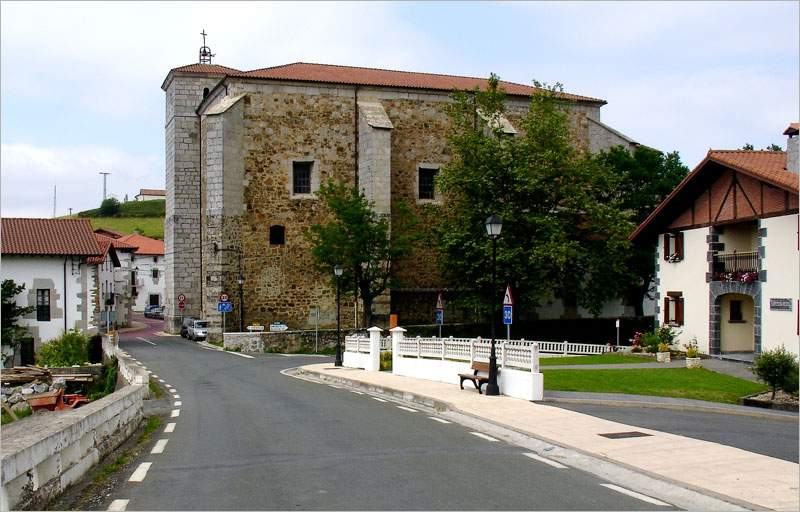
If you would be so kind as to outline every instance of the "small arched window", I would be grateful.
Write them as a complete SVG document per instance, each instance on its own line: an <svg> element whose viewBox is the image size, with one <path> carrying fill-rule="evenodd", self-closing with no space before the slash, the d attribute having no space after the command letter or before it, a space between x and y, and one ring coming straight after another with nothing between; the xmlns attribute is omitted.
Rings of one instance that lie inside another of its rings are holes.
<svg viewBox="0 0 800 512"><path fill-rule="evenodd" d="M270 227L269 237L270 245L285 245L285 227L280 225L274 225Z"/></svg>
<svg viewBox="0 0 800 512"><path fill-rule="evenodd" d="M204 99L208 96L209 92L209 87L208 89L207 87L203 89L203 97Z"/></svg>

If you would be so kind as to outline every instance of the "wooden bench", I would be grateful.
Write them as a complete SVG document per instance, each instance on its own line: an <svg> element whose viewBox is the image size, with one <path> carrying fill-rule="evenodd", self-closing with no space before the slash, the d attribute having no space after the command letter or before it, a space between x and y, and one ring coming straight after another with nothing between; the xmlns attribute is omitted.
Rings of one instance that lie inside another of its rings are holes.
<svg viewBox="0 0 800 512"><path fill-rule="evenodd" d="M470 374L463 373L459 374L460 380L460 387L463 391L463 384L466 379L472 381L479 393L482 394L481 389L481 385L488 383L489 363L473 362L471 368L474 372ZM487 374L486 376L478 375L480 371Z"/></svg>

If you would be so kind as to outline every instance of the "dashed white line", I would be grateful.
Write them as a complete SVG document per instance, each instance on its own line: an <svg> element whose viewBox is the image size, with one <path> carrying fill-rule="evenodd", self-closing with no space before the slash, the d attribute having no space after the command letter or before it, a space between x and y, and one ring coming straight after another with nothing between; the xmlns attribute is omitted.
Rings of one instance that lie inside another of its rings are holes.
<svg viewBox="0 0 800 512"><path fill-rule="evenodd" d="M452 423L448 421L440 418L434 417L429 417L430 419L438 422L444 424L450 424Z"/></svg>
<svg viewBox="0 0 800 512"><path fill-rule="evenodd" d="M173 388L169 388L168 386L168 390L169 392L174 394L178 392Z"/></svg>
<svg viewBox="0 0 800 512"><path fill-rule="evenodd" d="M538 455L534 453L523 453L523 455L530 458L549 465L556 468L562 469L566 469L567 466L546 458Z"/></svg>
<svg viewBox="0 0 800 512"><path fill-rule="evenodd" d="M165 380L160 378L157 380L162 383L165 383Z"/></svg>
<svg viewBox="0 0 800 512"><path fill-rule="evenodd" d="M154 374L152 374L152 377L157 378L158 378L158 375Z"/></svg>
<svg viewBox="0 0 800 512"><path fill-rule="evenodd" d="M335 385L329 384L328 383L328 387L334 388L337 389L344 389L342 388L344 387Z"/></svg>
<svg viewBox="0 0 800 512"><path fill-rule="evenodd" d="M153 462L145 462L141 463L128 480L131 482L142 482L146 476L147 473Z"/></svg>
<svg viewBox="0 0 800 512"><path fill-rule="evenodd" d="M153 454L158 454L163 453L164 450L168 441L168 439L159 439L156 443L152 449L150 453Z"/></svg>
<svg viewBox="0 0 800 512"><path fill-rule="evenodd" d="M173 394L173 398L178 399L180 399L181 398L179 394Z"/></svg>
<svg viewBox="0 0 800 512"><path fill-rule="evenodd" d="M372 399L380 402L385 403L388 401L377 397L372 397Z"/></svg>
<svg viewBox="0 0 800 512"><path fill-rule="evenodd" d="M409 412L417 412L417 410L410 408L402 406L395 406L399 409Z"/></svg>
<svg viewBox="0 0 800 512"><path fill-rule="evenodd" d="M664 502L646 495L633 491L623 488L613 484L599 484L605 487L649 503L660 506L672 506L669 504Z"/></svg>
<svg viewBox="0 0 800 512"><path fill-rule="evenodd" d="M113 500L107 510L115 512L124 512L130 500L126 499L117 499Z"/></svg>
<svg viewBox="0 0 800 512"><path fill-rule="evenodd" d="M227 353L235 355L246 358L254 358L254 356L249 355L236 352L232 351L224 351Z"/></svg>
<svg viewBox="0 0 800 512"><path fill-rule="evenodd" d="M174 417L179 417L180 413L180 409L175 409L171 411L171 417L176 418Z"/></svg>
<svg viewBox="0 0 800 512"><path fill-rule="evenodd" d="M167 424L164 430L164 433L173 433L176 425L176 423L172 422Z"/></svg>
<svg viewBox="0 0 800 512"><path fill-rule="evenodd" d="M355 390L350 390L351 393L362 395L364 394L363 392Z"/></svg>
<svg viewBox="0 0 800 512"><path fill-rule="evenodd" d="M156 346L156 344L142 337L137 337L136 339L150 344Z"/></svg>
<svg viewBox="0 0 800 512"><path fill-rule="evenodd" d="M173 405L175 406L173 407L177 407L182 406L182 401L175 401Z"/></svg>
<svg viewBox="0 0 800 512"><path fill-rule="evenodd" d="M482 433L478 432L470 432L471 434L491 442L496 442L499 440L497 439Z"/></svg>

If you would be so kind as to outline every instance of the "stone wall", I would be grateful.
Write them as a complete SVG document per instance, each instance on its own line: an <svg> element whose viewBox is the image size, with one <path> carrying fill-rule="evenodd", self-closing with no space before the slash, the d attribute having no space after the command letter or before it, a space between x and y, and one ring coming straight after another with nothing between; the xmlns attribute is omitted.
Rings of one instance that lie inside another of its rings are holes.
<svg viewBox="0 0 800 512"><path fill-rule="evenodd" d="M318 330L318 345L316 338L316 334L314 330L274 332L266 332L224 333L224 347L231 349L240 349L245 352L252 352L256 353L267 352L296 353L313 353L316 347L321 352L327 349L335 349L337 340L337 331L334 329ZM344 350L344 338L355 331L342 329L341 336L342 350Z"/></svg>

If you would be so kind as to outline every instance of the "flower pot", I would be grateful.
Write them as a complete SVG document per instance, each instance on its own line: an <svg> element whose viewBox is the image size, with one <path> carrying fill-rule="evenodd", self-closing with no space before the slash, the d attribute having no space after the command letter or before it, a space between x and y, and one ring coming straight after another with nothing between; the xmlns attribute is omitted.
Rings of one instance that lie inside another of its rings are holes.
<svg viewBox="0 0 800 512"><path fill-rule="evenodd" d="M657 355L657 362L660 362L667 363L671 361L671 353L669 352L658 352Z"/></svg>
<svg viewBox="0 0 800 512"><path fill-rule="evenodd" d="M697 357L693 358L688 357L685 359L686 363L686 367L689 368L700 368L702 367L701 362L701 358Z"/></svg>

